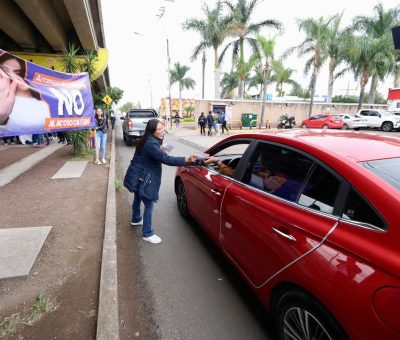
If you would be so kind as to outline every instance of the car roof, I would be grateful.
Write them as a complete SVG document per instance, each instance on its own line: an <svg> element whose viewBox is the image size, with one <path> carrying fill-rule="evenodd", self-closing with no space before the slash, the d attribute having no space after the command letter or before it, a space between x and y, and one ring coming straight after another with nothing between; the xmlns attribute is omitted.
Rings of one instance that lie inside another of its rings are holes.
<svg viewBox="0 0 400 340"><path fill-rule="evenodd" d="M297 130L278 132L271 132L255 134L236 135L235 137L242 137L262 139L281 143L302 149L311 148L324 151L332 155L336 155L341 158L344 157L353 162L360 162L365 161L400 157L400 139L392 137L355 132L335 131L315 131L299 129Z"/></svg>

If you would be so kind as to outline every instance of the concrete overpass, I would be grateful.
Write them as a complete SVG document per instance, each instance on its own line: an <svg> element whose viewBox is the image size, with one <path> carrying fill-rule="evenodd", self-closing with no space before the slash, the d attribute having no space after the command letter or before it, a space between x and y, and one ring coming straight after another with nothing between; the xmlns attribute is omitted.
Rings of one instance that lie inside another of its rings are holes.
<svg viewBox="0 0 400 340"><path fill-rule="evenodd" d="M48 55L61 55L71 43L80 48L80 52L83 53L88 50L98 50L106 47L105 43L101 9L101 0L0 0L0 48L10 52L24 52L33 55L38 53ZM96 81L96 90L102 90L110 85L108 67Z"/></svg>

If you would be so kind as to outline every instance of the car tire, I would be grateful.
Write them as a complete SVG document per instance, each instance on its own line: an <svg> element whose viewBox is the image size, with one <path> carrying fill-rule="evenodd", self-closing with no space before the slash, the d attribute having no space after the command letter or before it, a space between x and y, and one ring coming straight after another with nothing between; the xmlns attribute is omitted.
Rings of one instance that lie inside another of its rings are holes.
<svg viewBox="0 0 400 340"><path fill-rule="evenodd" d="M361 129L359 128L354 128L355 131L359 131Z"/></svg>
<svg viewBox="0 0 400 340"><path fill-rule="evenodd" d="M306 124L302 124L301 127L303 129L307 129L307 125Z"/></svg>
<svg viewBox="0 0 400 340"><path fill-rule="evenodd" d="M124 140L127 146L132 146L133 144L132 140L126 137L124 137Z"/></svg>
<svg viewBox="0 0 400 340"><path fill-rule="evenodd" d="M343 340L348 338L342 329L334 318L319 302L303 291L297 290L292 290L285 293L279 298L275 315L277 333L280 340L297 339L331 339L329 340L339 339Z"/></svg>
<svg viewBox="0 0 400 340"><path fill-rule="evenodd" d="M188 218L190 215L188 208L188 204L187 200L186 191L183 183L181 179L178 179L176 185L176 190L177 204L180 215L185 218Z"/></svg>
<svg viewBox="0 0 400 340"><path fill-rule="evenodd" d="M343 129L344 130L348 130L349 128L347 124L343 124L342 130Z"/></svg>
<svg viewBox="0 0 400 340"><path fill-rule="evenodd" d="M392 130L393 128L393 123L389 122L384 122L381 127L382 130L386 132L388 132Z"/></svg>
<svg viewBox="0 0 400 340"><path fill-rule="evenodd" d="M325 124L325 126L324 124L322 128L324 129L328 129L329 128L328 125Z"/></svg>

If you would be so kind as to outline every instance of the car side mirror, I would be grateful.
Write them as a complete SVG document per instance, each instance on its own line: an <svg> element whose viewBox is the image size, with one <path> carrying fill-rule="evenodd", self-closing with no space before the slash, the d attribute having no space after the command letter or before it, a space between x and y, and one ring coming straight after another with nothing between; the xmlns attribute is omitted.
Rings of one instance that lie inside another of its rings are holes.
<svg viewBox="0 0 400 340"><path fill-rule="evenodd" d="M381 116L383 115L379 114L379 118L383 117Z"/></svg>

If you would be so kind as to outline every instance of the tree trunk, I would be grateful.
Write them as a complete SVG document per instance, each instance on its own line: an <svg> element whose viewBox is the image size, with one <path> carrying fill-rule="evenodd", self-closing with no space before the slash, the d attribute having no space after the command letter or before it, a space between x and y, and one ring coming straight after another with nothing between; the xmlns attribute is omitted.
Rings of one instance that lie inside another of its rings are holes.
<svg viewBox="0 0 400 340"><path fill-rule="evenodd" d="M267 89L267 82L268 68L268 64L266 64L264 68L263 75L263 92L261 102L261 112L260 123L261 127L265 125L265 100Z"/></svg>
<svg viewBox="0 0 400 340"><path fill-rule="evenodd" d="M362 77L360 84L360 94L358 103L358 107L357 110L360 110L361 108L364 95L366 85L368 81L369 76L367 71L364 71Z"/></svg>
<svg viewBox="0 0 400 340"><path fill-rule="evenodd" d="M310 97L310 104L309 109L308 116L309 118L312 114L312 111L314 99L315 90L317 77L318 75L318 70L315 68L314 68L311 79Z"/></svg>
<svg viewBox="0 0 400 340"><path fill-rule="evenodd" d="M327 102L330 103L332 102L333 90L333 83L334 81L333 76L335 61L334 57L331 57L329 61L329 70L328 89L328 95Z"/></svg>
<svg viewBox="0 0 400 340"><path fill-rule="evenodd" d="M244 79L243 81L240 77L239 81L238 92L238 97L241 99L245 98L244 97Z"/></svg>
<svg viewBox="0 0 400 340"><path fill-rule="evenodd" d="M218 59L218 53L217 49L214 49L214 76L215 94L215 99L220 99L220 67Z"/></svg>
<svg viewBox="0 0 400 340"><path fill-rule="evenodd" d="M182 110L183 112L182 107L182 88L180 84L179 86L179 116L182 117Z"/></svg>
<svg viewBox="0 0 400 340"><path fill-rule="evenodd" d="M243 72L244 58L243 42L243 38L240 38L239 47L240 58L239 61L239 69L241 69L241 73ZM240 77L239 82L238 94L240 99L243 99L244 97L244 88L245 76L241 74L238 76Z"/></svg>
<svg viewBox="0 0 400 340"><path fill-rule="evenodd" d="M203 51L202 64L202 99L204 99L205 82L205 70L206 60L205 51Z"/></svg>
<svg viewBox="0 0 400 340"><path fill-rule="evenodd" d="M372 76L370 89L368 99L368 103L370 104L374 104L375 102L376 93L376 89L378 84L378 76L375 74Z"/></svg>
<svg viewBox="0 0 400 340"><path fill-rule="evenodd" d="M400 86L400 71L399 71L395 73L394 76L394 82L393 87L395 88L399 88Z"/></svg>

